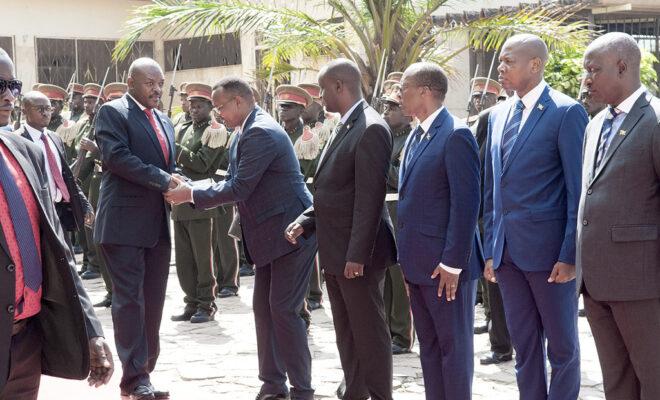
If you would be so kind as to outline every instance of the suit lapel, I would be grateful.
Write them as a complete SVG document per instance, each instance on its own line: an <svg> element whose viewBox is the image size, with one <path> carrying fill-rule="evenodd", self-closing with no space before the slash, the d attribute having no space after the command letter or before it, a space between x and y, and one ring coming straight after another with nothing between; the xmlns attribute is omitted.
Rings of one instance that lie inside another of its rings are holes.
<svg viewBox="0 0 660 400"><path fill-rule="evenodd" d="M644 110L649 104L645 92L634 104L629 114L625 118L617 132L611 132L614 135L605 156L600 165L593 175L590 185L596 180L608 163L624 140L632 134L634 128L643 116L644 114Z"/></svg>
<svg viewBox="0 0 660 400"><path fill-rule="evenodd" d="M407 155L404 154L404 159L405 169L402 182L401 187L404 187L408 177L417 160L425 150L432 140L434 136L438 133L443 125L449 114L445 107L438 115L433 122L429 131L425 133L422 137L421 142L417 145L420 147L412 157L408 166L405 162Z"/></svg>
<svg viewBox="0 0 660 400"><path fill-rule="evenodd" d="M137 120L147 132L148 136L152 143L155 149L161 158L164 164L167 165L162 149L158 140L156 136L157 134L153 129L147 117L145 112L132 99L126 95L129 106L129 119Z"/></svg>
<svg viewBox="0 0 660 400"><path fill-rule="evenodd" d="M362 100L362 104L358 105L348 119L346 123L340 130L329 145L330 146L327 150L322 159L316 170L315 177L326 163L329 158L331 154L338 146L342 140L346 137L348 133L353 127L355 122L368 106L364 100Z"/></svg>
<svg viewBox="0 0 660 400"><path fill-rule="evenodd" d="M507 164L502 166L502 174L505 174L509 167L513 162L515 158L532 132L537 123L548 107L548 103L550 103L551 99L549 95L550 86L546 86L537 103L531 111L514 144L507 161Z"/></svg>

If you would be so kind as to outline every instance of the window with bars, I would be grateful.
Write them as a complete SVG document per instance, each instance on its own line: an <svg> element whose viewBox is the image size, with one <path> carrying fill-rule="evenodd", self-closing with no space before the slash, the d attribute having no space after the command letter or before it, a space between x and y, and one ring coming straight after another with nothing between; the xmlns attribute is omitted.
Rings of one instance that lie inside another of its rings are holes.
<svg viewBox="0 0 660 400"><path fill-rule="evenodd" d="M107 82L125 81L128 68L131 62L140 57L153 57L154 42L138 42L133 48L130 55L122 62L114 64L111 55L116 42L109 40L86 40L70 39L36 38L37 56L37 73L39 82L55 84L65 88L70 81L72 76L76 72L75 82L84 83L94 82L101 84L108 66L109 68Z"/></svg>
<svg viewBox="0 0 660 400"><path fill-rule="evenodd" d="M179 45L181 45L181 50L177 70L184 70L222 66L237 65L241 64L241 54L240 35L237 33L221 34L185 39L164 41L165 59L165 71L173 71L176 60Z"/></svg>

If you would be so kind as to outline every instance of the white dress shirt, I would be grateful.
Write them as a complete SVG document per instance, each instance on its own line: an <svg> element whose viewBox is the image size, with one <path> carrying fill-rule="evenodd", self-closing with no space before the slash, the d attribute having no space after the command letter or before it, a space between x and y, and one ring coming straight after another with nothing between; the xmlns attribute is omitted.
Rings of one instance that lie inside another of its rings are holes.
<svg viewBox="0 0 660 400"><path fill-rule="evenodd" d="M62 199L62 194L58 188L52 175L48 162L46 150L44 142L41 139L42 132L32 127L26 123L25 128L35 144L39 146L46 159L46 173L48 178L50 190L53 196L53 203L59 203ZM50 150L54 156L58 169L62 175L62 169L61 160L59 156L59 152L57 148L50 137L46 133L47 142ZM45 128L43 133L46 132Z"/></svg>
<svg viewBox="0 0 660 400"><path fill-rule="evenodd" d="M519 132L523 127L529 116L539 100L541 96L547 85L547 84L543 79L539 84L522 97L521 99L516 92L512 98L514 107L518 100L522 100L523 103L525 107L522 112L521 122L519 126ZM512 113L511 112L509 118L510 118Z"/></svg>

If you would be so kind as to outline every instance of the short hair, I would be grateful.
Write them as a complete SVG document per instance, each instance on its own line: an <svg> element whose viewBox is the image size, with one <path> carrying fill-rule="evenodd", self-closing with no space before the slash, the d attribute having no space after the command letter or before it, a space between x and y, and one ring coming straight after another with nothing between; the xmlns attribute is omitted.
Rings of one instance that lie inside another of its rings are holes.
<svg viewBox="0 0 660 400"><path fill-rule="evenodd" d="M254 102L254 95L251 87L247 81L241 78L237 77L227 77L222 79L213 86L213 91L220 90L220 89L229 93L232 95L240 97L246 100Z"/></svg>
<svg viewBox="0 0 660 400"><path fill-rule="evenodd" d="M130 65L128 71L128 76L135 79L135 73L140 70L146 67L151 67L158 68L162 73L162 68L154 59L147 57L142 57L133 61Z"/></svg>
<svg viewBox="0 0 660 400"><path fill-rule="evenodd" d="M320 72L321 76L340 81L350 89L355 94L361 94L361 73L356 63L346 58L339 58L329 62Z"/></svg>
<svg viewBox="0 0 660 400"><path fill-rule="evenodd" d="M23 94L21 103L25 106L28 105L33 105L37 99L45 99L49 101L48 97L41 92L37 91L28 91L27 93Z"/></svg>
<svg viewBox="0 0 660 400"><path fill-rule="evenodd" d="M638 44L632 36L626 33L618 32L610 32L595 39L586 49L585 54L591 52L604 52L617 54L621 60L625 60L627 64L637 71L640 69L641 61L641 51Z"/></svg>
<svg viewBox="0 0 660 400"><path fill-rule="evenodd" d="M407 68L404 74L406 78L412 79L416 86L425 86L434 91L439 93L439 98L444 99L448 90L448 79L442 68L436 64L429 62L419 62L413 64Z"/></svg>

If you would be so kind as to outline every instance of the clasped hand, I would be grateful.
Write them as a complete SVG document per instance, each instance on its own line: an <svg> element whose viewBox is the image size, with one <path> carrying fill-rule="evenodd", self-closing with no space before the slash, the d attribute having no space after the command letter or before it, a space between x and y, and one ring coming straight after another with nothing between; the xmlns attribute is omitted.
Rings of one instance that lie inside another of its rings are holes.
<svg viewBox="0 0 660 400"><path fill-rule="evenodd" d="M177 174L172 174L168 189L163 195L167 202L173 205L177 205L185 203L188 203L192 201L192 187L187 183L183 177Z"/></svg>

